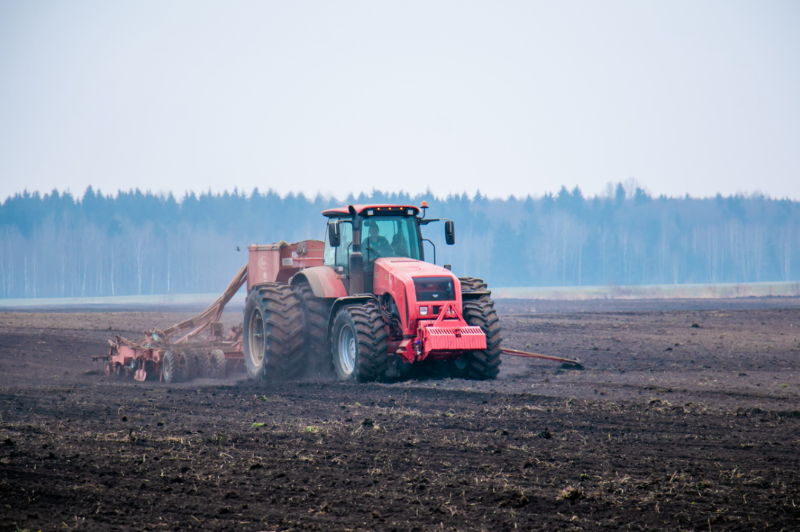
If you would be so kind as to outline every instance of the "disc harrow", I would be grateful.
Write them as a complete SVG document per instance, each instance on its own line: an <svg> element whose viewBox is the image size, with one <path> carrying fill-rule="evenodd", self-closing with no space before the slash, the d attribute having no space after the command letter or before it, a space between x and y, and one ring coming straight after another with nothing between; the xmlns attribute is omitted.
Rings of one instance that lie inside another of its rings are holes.
<svg viewBox="0 0 800 532"><path fill-rule="evenodd" d="M114 340L110 340L107 354L92 357L96 364L104 364L106 375L121 379L133 379L138 381L157 380L168 383L184 382L196 378L224 378L229 370L243 364L242 338L242 328L238 326L224 330L224 325L220 320L225 306L247 280L247 266L243 266L223 294L204 311L163 331L156 328L144 331L142 340L131 340L122 336L116 336Z"/></svg>

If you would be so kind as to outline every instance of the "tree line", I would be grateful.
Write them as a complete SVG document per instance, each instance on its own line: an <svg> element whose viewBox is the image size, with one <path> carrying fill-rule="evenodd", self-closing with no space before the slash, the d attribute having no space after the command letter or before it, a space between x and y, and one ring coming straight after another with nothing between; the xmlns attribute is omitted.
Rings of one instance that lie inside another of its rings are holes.
<svg viewBox="0 0 800 532"><path fill-rule="evenodd" d="M800 202L757 195L705 198L652 196L634 183L618 183L596 197L586 198L578 187L536 197L491 199L481 194L455 194L443 198L376 191L340 200L266 191L187 194L178 200L172 195L133 190L107 194L89 187L80 197L55 190L47 194L21 192L0 203L0 298L70 297L221 292L245 260L247 244L325 238L324 209L340 205L366 203L430 204L428 216L456 221L456 246L445 246L442 224L428 224L423 231L434 242L425 244L426 260L432 260L435 246L436 262L452 264L454 273L485 278L492 286L568 286L790 281L800 280Z"/></svg>

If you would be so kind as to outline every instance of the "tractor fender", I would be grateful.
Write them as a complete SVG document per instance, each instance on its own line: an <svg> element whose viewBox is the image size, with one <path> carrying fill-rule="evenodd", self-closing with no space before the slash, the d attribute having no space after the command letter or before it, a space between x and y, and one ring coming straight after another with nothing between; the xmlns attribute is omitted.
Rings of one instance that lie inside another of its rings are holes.
<svg viewBox="0 0 800 532"><path fill-rule="evenodd" d="M312 290L314 296L320 298L338 298L347 297L347 292L341 280L331 266L317 266L304 269L296 274L290 284L295 285L301 282L307 282Z"/></svg>

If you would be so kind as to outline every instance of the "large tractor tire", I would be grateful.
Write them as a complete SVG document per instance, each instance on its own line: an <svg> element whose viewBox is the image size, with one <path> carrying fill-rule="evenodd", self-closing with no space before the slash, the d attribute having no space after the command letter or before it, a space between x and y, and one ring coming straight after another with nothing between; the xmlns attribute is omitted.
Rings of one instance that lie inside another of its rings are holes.
<svg viewBox="0 0 800 532"><path fill-rule="evenodd" d="M305 319L299 296L292 286L274 283L256 286L247 297L244 314L243 331L243 342L244 358L248 376L252 379L294 379L302 373L306 365L305 340Z"/></svg>
<svg viewBox="0 0 800 532"><path fill-rule="evenodd" d="M470 299L470 293L475 292L486 292L491 293L488 289L488 285L482 279L470 277L460 277L459 279L461 286L462 296L466 295L465 299ZM483 301L491 301L489 295L481 295L476 298Z"/></svg>
<svg viewBox="0 0 800 532"><path fill-rule="evenodd" d="M171 351L166 351L163 355L161 366L161 381L170 384L184 381L186 376L185 371L185 367L181 363L180 356L178 353Z"/></svg>
<svg viewBox="0 0 800 532"><path fill-rule="evenodd" d="M389 362L387 347L387 328L376 302L369 301L362 304L349 305L339 310L334 321L332 336L332 350L334 367L338 377L343 380L356 380L362 382L385 380Z"/></svg>
<svg viewBox="0 0 800 532"><path fill-rule="evenodd" d="M331 304L328 300L314 296L313 292L309 284L304 282L299 284L295 287L301 302L306 321L305 332L305 343L309 366L309 374L313 376L328 376L334 374L334 368L331 356L330 343L328 339L328 323Z"/></svg>
<svg viewBox="0 0 800 532"><path fill-rule="evenodd" d="M464 354L457 362L456 367L462 366L464 376L471 379L479 380L494 379L499 372L502 351L500 345L502 340L499 319L495 310L493 301L487 298L487 300L480 299L463 302L463 310L464 318L470 326L478 326L482 329L486 337L487 349L480 351L474 351Z"/></svg>

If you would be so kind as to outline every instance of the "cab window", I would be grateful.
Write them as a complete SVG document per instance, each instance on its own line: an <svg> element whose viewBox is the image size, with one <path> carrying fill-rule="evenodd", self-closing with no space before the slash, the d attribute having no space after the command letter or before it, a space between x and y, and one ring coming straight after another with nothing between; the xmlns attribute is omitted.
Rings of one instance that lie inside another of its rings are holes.
<svg viewBox="0 0 800 532"><path fill-rule="evenodd" d="M407 257L420 260L419 244L415 217L377 216L365 218L362 227L362 251L366 262L373 262L376 258L387 257Z"/></svg>
<svg viewBox="0 0 800 532"><path fill-rule="evenodd" d="M349 254L352 250L352 223L348 220L340 220L339 226L340 236L340 245L337 247L330 246L329 241L325 238L324 257L324 264L330 266L336 267L341 266L347 270L349 263ZM335 219L328 222L331 223L335 222Z"/></svg>

